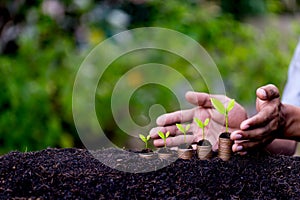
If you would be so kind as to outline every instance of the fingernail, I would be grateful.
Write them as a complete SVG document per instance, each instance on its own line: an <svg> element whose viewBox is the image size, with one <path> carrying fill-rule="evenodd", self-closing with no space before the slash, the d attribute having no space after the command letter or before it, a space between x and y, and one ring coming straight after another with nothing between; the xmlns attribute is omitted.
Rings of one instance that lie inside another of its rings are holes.
<svg viewBox="0 0 300 200"><path fill-rule="evenodd" d="M240 134L235 134L234 136L234 140L237 140L242 138L242 135Z"/></svg>
<svg viewBox="0 0 300 200"><path fill-rule="evenodd" d="M243 148L243 146L237 146L236 150L239 151L241 151Z"/></svg>
<svg viewBox="0 0 300 200"><path fill-rule="evenodd" d="M240 156L241 154L242 156L247 154L247 151L243 151L245 152L239 152Z"/></svg>
<svg viewBox="0 0 300 200"><path fill-rule="evenodd" d="M261 94L264 98L267 98L267 95L265 90L260 88L259 88L257 92Z"/></svg>

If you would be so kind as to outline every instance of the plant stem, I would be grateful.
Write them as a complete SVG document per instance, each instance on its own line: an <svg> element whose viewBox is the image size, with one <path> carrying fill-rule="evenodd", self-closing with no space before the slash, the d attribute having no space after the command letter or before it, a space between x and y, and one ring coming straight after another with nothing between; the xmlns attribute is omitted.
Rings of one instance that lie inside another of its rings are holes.
<svg viewBox="0 0 300 200"><path fill-rule="evenodd" d="M228 132L228 112L226 110L225 117L225 122L226 128L226 132Z"/></svg>
<svg viewBox="0 0 300 200"><path fill-rule="evenodd" d="M148 147L148 142L146 140L145 145L146 150Z"/></svg>
<svg viewBox="0 0 300 200"><path fill-rule="evenodd" d="M184 132L184 143L186 143L186 134Z"/></svg>
<svg viewBox="0 0 300 200"><path fill-rule="evenodd" d="M166 149L166 138L164 138L164 146Z"/></svg>
<svg viewBox="0 0 300 200"><path fill-rule="evenodd" d="M202 139L204 142L205 137L204 132L205 127L203 125L202 132Z"/></svg>

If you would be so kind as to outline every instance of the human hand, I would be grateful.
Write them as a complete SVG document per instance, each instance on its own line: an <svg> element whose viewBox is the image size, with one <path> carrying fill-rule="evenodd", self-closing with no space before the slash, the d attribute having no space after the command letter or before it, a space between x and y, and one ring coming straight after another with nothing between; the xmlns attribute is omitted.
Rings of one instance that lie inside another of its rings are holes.
<svg viewBox="0 0 300 200"><path fill-rule="evenodd" d="M201 130L194 121L195 116L196 117L203 121L207 118L211 119L209 124L206 128L206 138L211 142L213 146L213 150L217 150L217 143L219 134L225 129L225 119L223 115L213 108L210 98L215 98L219 99L222 103L226 105L231 99L223 95L210 95L206 93L191 92L187 92L186 97L187 101L197 106L197 107L187 110L182 110L171 113L165 114L157 118L156 122L158 127L153 128L150 132L151 137L154 139L154 146L160 147L164 145L164 141L158 137L158 131L166 132L168 131L171 133L169 138L167 140L167 146L177 146L184 143L184 135L180 132L176 126L176 123L180 123L191 124L191 127L188 132L193 134L186 135L186 143L192 143L197 142L202 139L202 134ZM229 113L229 131L238 130L241 122L248 118L245 109L237 103L236 103L233 109Z"/></svg>
<svg viewBox="0 0 300 200"><path fill-rule="evenodd" d="M232 140L235 140L235 144L231 147L234 152L245 152L254 148L261 148L266 146L272 142L275 138L279 138L279 134L282 134L285 121L283 115L281 111L282 105L280 99L280 95L277 87L271 84L258 88L256 92L257 97L256 102L256 108L258 113L252 117L242 122L240 126L240 130L232 132L231 137Z"/></svg>

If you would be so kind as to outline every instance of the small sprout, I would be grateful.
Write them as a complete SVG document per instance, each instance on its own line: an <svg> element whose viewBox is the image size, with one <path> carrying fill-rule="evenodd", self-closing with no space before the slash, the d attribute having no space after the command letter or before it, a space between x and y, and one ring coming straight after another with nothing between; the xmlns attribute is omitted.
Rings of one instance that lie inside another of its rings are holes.
<svg viewBox="0 0 300 200"><path fill-rule="evenodd" d="M176 124L177 128L184 134L184 143L186 143L186 134L187 132L190 128L190 124L189 124L184 127L182 127L184 126L180 124Z"/></svg>
<svg viewBox="0 0 300 200"><path fill-rule="evenodd" d="M165 135L163 132L159 131L158 134L164 141L164 146L166 149L166 140L169 136L170 134L169 130Z"/></svg>
<svg viewBox="0 0 300 200"><path fill-rule="evenodd" d="M205 139L205 131L204 133L205 128L209 123L210 119L208 118L207 117L203 123L200 119L199 119L195 117L194 120L197 124L202 130L203 142Z"/></svg>
<svg viewBox="0 0 300 200"><path fill-rule="evenodd" d="M148 142L150 138L150 135L145 136L141 134L139 134L139 138L145 143L145 147L147 150L148 146Z"/></svg>
<svg viewBox="0 0 300 200"><path fill-rule="evenodd" d="M226 128L226 132L228 132L228 116L229 110L230 112L233 108L235 103L235 100L234 99L230 100L226 108L219 100L215 98L211 98L211 101L213 105L217 111L225 116L225 122Z"/></svg>

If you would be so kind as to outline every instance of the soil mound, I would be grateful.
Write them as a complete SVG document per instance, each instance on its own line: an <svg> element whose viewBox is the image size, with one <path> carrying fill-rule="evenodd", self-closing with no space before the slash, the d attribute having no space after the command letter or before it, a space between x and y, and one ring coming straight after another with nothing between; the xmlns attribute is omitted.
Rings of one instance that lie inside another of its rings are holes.
<svg viewBox="0 0 300 200"><path fill-rule="evenodd" d="M229 161L225 162L218 158L214 158L209 161L196 159L196 155L190 160L179 159L167 166L159 170L146 173L131 173L119 171L106 166L93 157L91 153L86 150L73 148L67 149L53 149L49 148L41 151L24 153L18 152L12 152L0 157L0 199L24 198L59 199L181 199L300 199L300 157L292 157L262 154L253 154L245 156L234 155ZM121 163L130 155L115 149L106 149L92 153L113 165L126 165L139 168L140 156L132 156L132 162ZM157 162L157 158L144 161L152 165Z"/></svg>

